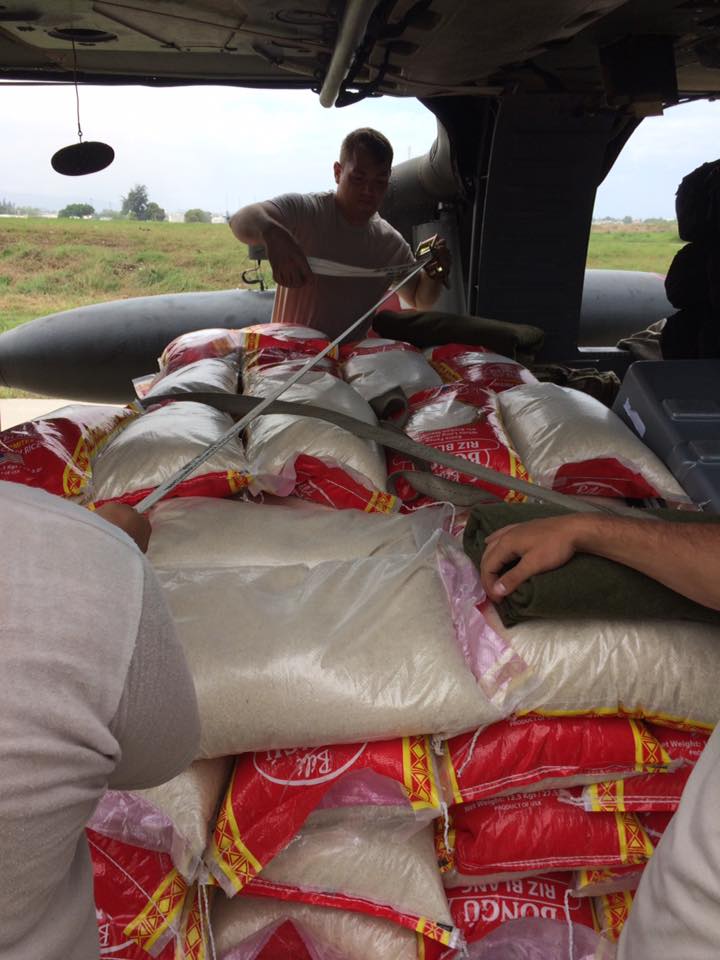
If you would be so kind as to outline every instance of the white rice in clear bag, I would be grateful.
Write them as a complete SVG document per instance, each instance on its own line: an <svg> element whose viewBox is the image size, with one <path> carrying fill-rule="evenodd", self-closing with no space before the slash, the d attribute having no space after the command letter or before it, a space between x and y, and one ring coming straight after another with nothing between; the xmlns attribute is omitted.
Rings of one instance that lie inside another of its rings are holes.
<svg viewBox="0 0 720 960"><path fill-rule="evenodd" d="M402 556L381 555L357 560L319 563L315 566L157 569L189 661L198 696L202 730L201 755L208 758L255 750L312 746L424 734L452 735L500 719L502 712L487 699L463 657L439 569L434 538L418 554Z"/></svg>

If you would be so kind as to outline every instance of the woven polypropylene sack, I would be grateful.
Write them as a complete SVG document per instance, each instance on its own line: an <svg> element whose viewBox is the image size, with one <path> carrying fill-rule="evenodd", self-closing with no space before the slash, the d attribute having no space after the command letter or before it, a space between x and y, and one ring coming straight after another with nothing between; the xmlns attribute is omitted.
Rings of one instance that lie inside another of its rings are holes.
<svg viewBox="0 0 720 960"><path fill-rule="evenodd" d="M157 569L186 652L198 695L202 729L201 752L205 758L248 751L384 739L424 733L456 733L500 719L503 709L484 694L461 650L462 624L454 621L440 571L435 539L418 553L406 556L377 556L358 560L321 563L315 566ZM465 637L470 658L482 643L481 638ZM491 656L505 658L508 651L498 648ZM491 662L489 649L476 659Z"/></svg>
<svg viewBox="0 0 720 960"><path fill-rule="evenodd" d="M658 496L673 501L688 501L687 495L667 468L631 431L614 412L589 395L549 383L518 386L498 395L498 402L505 426L521 459L535 482L545 487L576 495L641 498Z"/></svg>
<svg viewBox="0 0 720 960"><path fill-rule="evenodd" d="M167 345L158 360L158 365L161 372L167 374L202 359L226 356L239 350L242 331L222 328L211 328L193 331L180 335Z"/></svg>
<svg viewBox="0 0 720 960"><path fill-rule="evenodd" d="M105 836L146 849L170 854L176 868L189 883L198 875L220 801L224 793L230 772L230 758L196 761L188 769L164 784L147 790L129 791L109 791L104 795L93 814L88 827Z"/></svg>
<svg viewBox="0 0 720 960"><path fill-rule="evenodd" d="M226 433L233 425L232 417L206 405L194 402L168 403L152 409L135 420L102 451L94 466L92 491L95 501L120 500L135 503ZM244 488L249 482L247 461L240 441L234 437L173 490L173 496L228 496Z"/></svg>
<svg viewBox="0 0 720 960"><path fill-rule="evenodd" d="M339 909L250 897L237 897L231 901L219 895L215 900L212 917L215 944L221 960L239 960L245 956L240 946L260 930L281 920L288 919L300 924L320 946L334 949L347 960L418 960L417 941L414 933L390 921Z"/></svg>
<svg viewBox="0 0 720 960"><path fill-rule="evenodd" d="M399 824L392 818L378 816L372 807L318 811L310 817L296 838L264 868L259 878L272 882L291 885L300 889L347 896L390 907L400 913L448 925L453 923L437 865L432 826L424 827L408 837L398 834Z"/></svg>
<svg viewBox="0 0 720 960"><path fill-rule="evenodd" d="M341 348L342 371L345 379L369 402L393 389L401 389L408 398L419 391L438 386L442 383L441 377L430 365L420 350L405 342L378 338L370 338Z"/></svg>
<svg viewBox="0 0 720 960"><path fill-rule="evenodd" d="M148 388L141 391L144 399L167 394L198 392L236 393L238 384L239 362L236 356L227 356L222 358L201 359L167 374L161 373L155 377Z"/></svg>
<svg viewBox="0 0 720 960"><path fill-rule="evenodd" d="M504 628L493 608L489 604L483 610L494 629L508 640L534 673L536 685L522 700L519 711L553 714L628 714L650 719L710 728L720 720L720 703L716 694L720 684L720 631L717 627L685 621L627 621L579 620L555 621L533 620L509 629Z"/></svg>
<svg viewBox="0 0 720 960"><path fill-rule="evenodd" d="M209 498L177 498L160 503L153 511L151 518L153 531L148 550L148 556L153 565L167 567L194 566L268 566L301 563L310 565L333 560L347 560L384 554L411 554L449 520L449 510L439 507L417 512L411 516L375 514L367 514L360 511L338 511L293 498L271 504Z"/></svg>
<svg viewBox="0 0 720 960"><path fill-rule="evenodd" d="M56 495L75 500L85 500L92 475L93 464L104 447L138 415L131 407L117 408L112 406L72 405L56 410L52 416L27 422L0 432L0 480L36 487Z"/></svg>
<svg viewBox="0 0 720 960"><path fill-rule="evenodd" d="M247 438L247 452L254 474L271 477L294 477L297 456L303 454L333 466L340 466L365 484L370 490L385 490L386 472L383 455L376 445L355 436L342 428L318 419L283 415L262 415L249 427ZM283 401L314 405L348 415L370 425L374 425L378 422L368 403L350 386L330 374L310 371L283 393ZM254 382L255 396L264 397L277 389L280 381L270 375Z"/></svg>

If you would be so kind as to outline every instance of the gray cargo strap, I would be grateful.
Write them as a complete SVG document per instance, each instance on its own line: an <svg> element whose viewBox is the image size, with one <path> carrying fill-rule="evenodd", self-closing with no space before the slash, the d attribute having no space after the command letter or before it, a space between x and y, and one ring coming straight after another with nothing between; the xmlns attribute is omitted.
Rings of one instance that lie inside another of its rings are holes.
<svg viewBox="0 0 720 960"><path fill-rule="evenodd" d="M341 413L316 406L279 400L275 400L263 407L263 414L315 418L333 424L361 438L404 454L410 458L441 465L499 487L521 493L534 500L553 504L578 512L599 512L637 517L640 512L621 504L610 506L603 504L594 504L573 496L560 493L479 465L415 441L396 429L386 426L371 425ZM230 394L197 392L154 396L138 402L145 407L168 402L199 402L233 415L246 416L266 400L254 397ZM477 491L473 503L488 495ZM446 495L451 488L443 486Z"/></svg>

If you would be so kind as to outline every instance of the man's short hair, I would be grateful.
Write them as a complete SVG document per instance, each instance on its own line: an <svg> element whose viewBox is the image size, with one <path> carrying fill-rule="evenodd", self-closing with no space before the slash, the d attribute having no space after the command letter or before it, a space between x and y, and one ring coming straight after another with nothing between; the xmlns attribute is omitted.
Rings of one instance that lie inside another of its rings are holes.
<svg viewBox="0 0 720 960"><path fill-rule="evenodd" d="M376 163L385 163L391 168L393 160L393 149L387 138L377 130L370 128L359 128L349 133L342 142L340 152L340 163L344 163L353 156L358 148L367 151Z"/></svg>

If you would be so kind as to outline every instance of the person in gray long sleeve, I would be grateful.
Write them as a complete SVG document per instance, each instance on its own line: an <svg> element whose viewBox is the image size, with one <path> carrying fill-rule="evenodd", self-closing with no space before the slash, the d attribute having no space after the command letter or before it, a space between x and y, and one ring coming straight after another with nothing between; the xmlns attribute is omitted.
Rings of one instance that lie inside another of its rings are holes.
<svg viewBox="0 0 720 960"><path fill-rule="evenodd" d="M83 830L105 789L140 789L165 782L186 768L196 756L199 740L199 721L193 684L163 596L149 564L123 528L144 541L143 524L119 508L106 511L110 522L60 498L15 484L0 482L0 957L5 960L91 960L100 956L92 889L92 868Z"/></svg>

